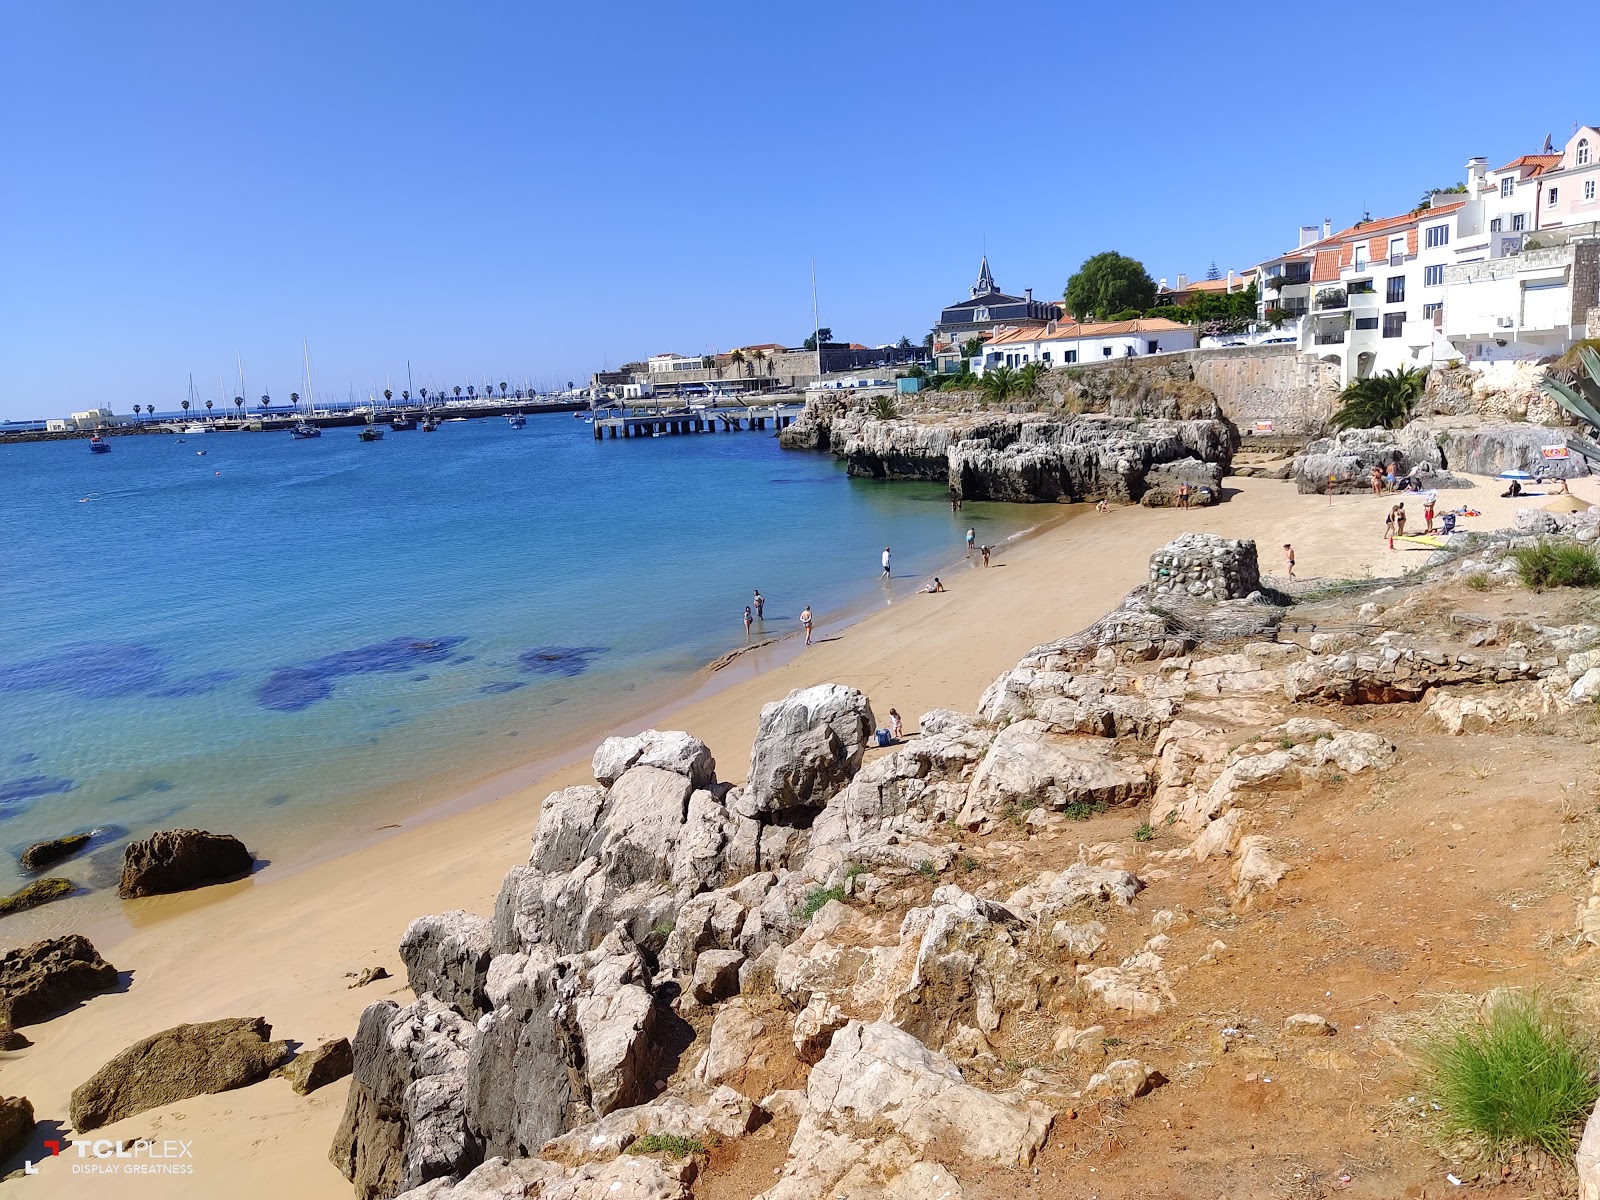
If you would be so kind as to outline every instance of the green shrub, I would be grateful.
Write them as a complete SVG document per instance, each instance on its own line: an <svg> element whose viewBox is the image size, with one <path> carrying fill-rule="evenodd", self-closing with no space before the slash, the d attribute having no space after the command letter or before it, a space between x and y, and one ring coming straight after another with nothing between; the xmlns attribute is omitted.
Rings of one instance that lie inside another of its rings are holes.
<svg viewBox="0 0 1600 1200"><path fill-rule="evenodd" d="M930 860L924 860L916 864L915 871L926 878L937 878L939 873L937 868Z"/></svg>
<svg viewBox="0 0 1600 1200"><path fill-rule="evenodd" d="M1135 828L1133 835L1136 842L1147 842L1153 839L1155 835L1155 830L1148 822L1144 822Z"/></svg>
<svg viewBox="0 0 1600 1200"><path fill-rule="evenodd" d="M1469 589L1478 592L1486 592L1490 586L1490 579L1487 573L1480 571L1466 575L1464 582Z"/></svg>
<svg viewBox="0 0 1600 1200"><path fill-rule="evenodd" d="M1105 812L1108 806L1104 801L1072 801L1067 804L1062 811L1069 820L1085 820Z"/></svg>
<svg viewBox="0 0 1600 1200"><path fill-rule="evenodd" d="M669 1134L647 1134L634 1140L629 1146L627 1152L632 1153L664 1153L673 1158L681 1158L705 1152L705 1145L700 1139L681 1135Z"/></svg>
<svg viewBox="0 0 1600 1200"><path fill-rule="evenodd" d="M1594 550L1577 542L1542 540L1532 546L1512 550L1510 555L1516 565L1519 578L1524 585L1536 591L1554 587L1571 587L1586 588L1600 586L1600 563Z"/></svg>
<svg viewBox="0 0 1600 1200"><path fill-rule="evenodd" d="M845 892L842 887L826 888L818 885L808 892L799 910L799 917L806 922L812 919L820 909L833 900L843 900Z"/></svg>
<svg viewBox="0 0 1600 1200"><path fill-rule="evenodd" d="M1572 1154L1574 1130L1586 1120L1599 1093L1593 1049L1570 1023L1533 995L1512 993L1497 999L1482 1019L1444 1030L1423 1044L1423 1055L1435 1097L1450 1131L1485 1138L1491 1150L1510 1144L1540 1148L1562 1159Z"/></svg>
<svg viewBox="0 0 1600 1200"><path fill-rule="evenodd" d="M889 420L899 416L894 397L886 394L880 394L873 399L873 413L878 419Z"/></svg>

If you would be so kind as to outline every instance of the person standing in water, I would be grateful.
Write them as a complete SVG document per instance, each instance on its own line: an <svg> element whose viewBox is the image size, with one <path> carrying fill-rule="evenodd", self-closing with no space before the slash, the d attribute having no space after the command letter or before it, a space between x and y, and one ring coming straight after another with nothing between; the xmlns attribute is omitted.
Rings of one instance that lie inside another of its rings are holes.
<svg viewBox="0 0 1600 1200"><path fill-rule="evenodd" d="M882 570L880 578L889 578L891 575L891 551L890 547L886 546L881 556L882 566Z"/></svg>
<svg viewBox="0 0 1600 1200"><path fill-rule="evenodd" d="M812 631L813 621L812 612L807 604L800 615L800 619L805 635L805 644L808 645L812 644Z"/></svg>
<svg viewBox="0 0 1600 1200"><path fill-rule="evenodd" d="M965 538L966 544L966 552L969 557L973 553L975 546L975 528L969 527L966 532Z"/></svg>
<svg viewBox="0 0 1600 1200"><path fill-rule="evenodd" d="M756 588L753 593L753 599L754 613L756 620L760 621L764 620L763 612L764 606L764 596Z"/></svg>
<svg viewBox="0 0 1600 1200"><path fill-rule="evenodd" d="M750 639L752 622L752 611L750 606L745 606L743 617L744 626L747 643Z"/></svg>

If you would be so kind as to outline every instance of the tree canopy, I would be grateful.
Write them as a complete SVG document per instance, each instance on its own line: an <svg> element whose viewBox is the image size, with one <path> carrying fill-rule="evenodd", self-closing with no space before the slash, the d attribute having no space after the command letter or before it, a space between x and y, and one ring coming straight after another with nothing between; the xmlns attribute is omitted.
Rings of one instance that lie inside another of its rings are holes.
<svg viewBox="0 0 1600 1200"><path fill-rule="evenodd" d="M1068 282L1064 294L1065 303L1072 315L1080 321L1090 317L1103 319L1111 313L1133 308L1142 311L1152 306L1156 296L1156 285L1141 262L1112 251L1106 251L1087 259Z"/></svg>
<svg viewBox="0 0 1600 1200"><path fill-rule="evenodd" d="M832 341L833 335L832 327L822 327L812 335L807 337L802 345L804 350L814 350L818 348L819 338L822 345Z"/></svg>

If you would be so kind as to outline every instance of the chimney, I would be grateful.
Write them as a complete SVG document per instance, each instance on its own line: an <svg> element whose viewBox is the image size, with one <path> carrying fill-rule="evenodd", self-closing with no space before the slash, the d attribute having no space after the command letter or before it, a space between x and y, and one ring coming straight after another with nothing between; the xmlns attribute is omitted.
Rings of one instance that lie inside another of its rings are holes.
<svg viewBox="0 0 1600 1200"><path fill-rule="evenodd" d="M1179 273L1176 278L1176 286L1175 290L1181 292L1186 290L1188 281L1186 275Z"/></svg>
<svg viewBox="0 0 1600 1200"><path fill-rule="evenodd" d="M1330 218L1325 217L1323 223L1323 239L1330 238L1332 233L1331 222Z"/></svg>
<svg viewBox="0 0 1600 1200"><path fill-rule="evenodd" d="M1318 240L1319 234L1319 227L1315 225L1300 226L1299 237L1297 248L1303 248Z"/></svg>
<svg viewBox="0 0 1600 1200"><path fill-rule="evenodd" d="M1025 297L1027 301L1031 303L1033 298L1031 286L1025 290Z"/></svg>
<svg viewBox="0 0 1600 1200"><path fill-rule="evenodd" d="M1469 194L1476 195L1485 183L1487 170L1487 158L1482 156L1477 156L1468 160L1466 167L1468 180Z"/></svg>

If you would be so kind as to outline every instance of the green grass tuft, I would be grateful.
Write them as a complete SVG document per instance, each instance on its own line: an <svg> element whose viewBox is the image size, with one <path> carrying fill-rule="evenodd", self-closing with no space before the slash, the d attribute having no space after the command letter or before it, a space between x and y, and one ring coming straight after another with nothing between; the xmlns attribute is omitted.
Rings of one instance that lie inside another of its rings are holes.
<svg viewBox="0 0 1600 1200"><path fill-rule="evenodd" d="M1454 1026L1425 1041L1422 1048L1433 1091L1451 1131L1483 1138L1492 1150L1509 1144L1540 1148L1561 1159L1572 1155L1575 1131L1586 1120L1600 1092L1593 1049L1573 1025L1533 995L1510 993L1499 997L1481 1020Z"/></svg>
<svg viewBox="0 0 1600 1200"><path fill-rule="evenodd" d="M1592 548L1575 542L1542 540L1533 546L1511 550L1510 556L1516 565L1519 578L1524 585L1535 591L1556 587L1590 588L1600 586L1600 561Z"/></svg>
<svg viewBox="0 0 1600 1200"><path fill-rule="evenodd" d="M1066 804L1062 811L1069 820L1087 820L1106 811L1108 805L1102 801L1073 801Z"/></svg>
<svg viewBox="0 0 1600 1200"><path fill-rule="evenodd" d="M634 1140L627 1148L627 1153L664 1153L673 1158L681 1158L696 1154L703 1154L706 1148L703 1142L697 1138L672 1134L647 1134Z"/></svg>
<svg viewBox="0 0 1600 1200"><path fill-rule="evenodd" d="M938 869L930 860L924 860L916 864L915 871L926 878L937 878L939 873Z"/></svg>
<svg viewBox="0 0 1600 1200"><path fill-rule="evenodd" d="M1144 822L1135 828L1133 833L1134 839L1138 842L1147 842L1153 839L1155 835L1155 830L1148 822Z"/></svg>
<svg viewBox="0 0 1600 1200"><path fill-rule="evenodd" d="M843 900L845 893L842 887L827 888L818 886L811 889L806 895L799 910L799 915L802 920L809 922L825 905L834 900Z"/></svg>
<svg viewBox="0 0 1600 1200"><path fill-rule="evenodd" d="M1478 571L1467 575L1464 580L1466 587L1476 592L1488 592L1491 583L1490 578L1486 572Z"/></svg>

